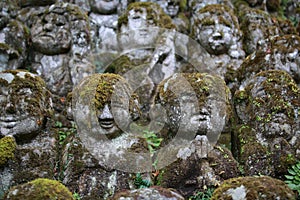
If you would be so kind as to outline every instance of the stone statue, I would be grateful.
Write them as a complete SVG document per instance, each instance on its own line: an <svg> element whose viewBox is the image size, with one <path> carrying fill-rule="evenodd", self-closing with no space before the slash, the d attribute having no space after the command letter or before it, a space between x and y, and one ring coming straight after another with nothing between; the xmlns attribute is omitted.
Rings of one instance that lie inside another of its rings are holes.
<svg viewBox="0 0 300 200"><path fill-rule="evenodd" d="M27 27L23 23L19 21L14 19L17 14L17 8L16 2L12 1L2 1L0 4L0 11L1 9L0 16L0 71L5 70L13 69L24 68L25 62L27 58L29 37L29 31Z"/></svg>
<svg viewBox="0 0 300 200"><path fill-rule="evenodd" d="M94 73L94 66L89 59L91 46L88 18L80 9L78 6L66 3L57 3L45 8L45 10L37 16L33 16L34 20L31 25L32 49L30 57L30 61L32 64L32 69L42 77L53 94L60 96L66 96L67 92L71 92L73 85L75 85L85 76Z"/></svg>
<svg viewBox="0 0 300 200"><path fill-rule="evenodd" d="M126 9L127 5L127 0L114 0L110 1L100 0L89 0L90 10L89 18L91 26L91 36L92 40L93 50L97 52L114 51L118 50L117 31L118 18L121 13Z"/></svg>
<svg viewBox="0 0 300 200"><path fill-rule="evenodd" d="M234 87L238 88L243 89L247 83L253 76L262 71L269 70L282 70L288 73L294 80L300 86L300 62L299 58L300 48L300 37L297 35L286 35L282 36L275 36L270 39L269 43L268 50L260 49L256 51L245 59L236 73L237 85Z"/></svg>
<svg viewBox="0 0 300 200"><path fill-rule="evenodd" d="M210 68L211 72L224 77L224 76L228 70L236 70L240 65L245 57L245 53L242 49L242 34L240 30L238 19L230 8L224 5L208 5L204 7L197 12L197 19L192 26L192 38L200 43L201 46L210 54L211 58L209 63L203 63ZM195 53L197 58L197 52L190 52L191 54ZM202 64L202 60L198 62Z"/></svg>
<svg viewBox="0 0 300 200"><path fill-rule="evenodd" d="M38 76L25 71L12 70L8 71L2 71L0 74L1 87L0 94L1 111L0 126L1 137L9 135L13 135L17 140L17 142L29 140L30 139L37 134L44 128L46 120L51 115L52 104L49 91L46 88L45 82Z"/></svg>
<svg viewBox="0 0 300 200"><path fill-rule="evenodd" d="M187 16L187 2L184 0L152 0L152 2L159 4L162 9L163 9L165 13L171 17L173 22L176 26L177 31L178 31L185 34L189 34L189 26L190 26L188 17Z"/></svg>
<svg viewBox="0 0 300 200"><path fill-rule="evenodd" d="M281 31L277 22L273 20L270 14L264 11L258 9L252 8L247 8L247 7L239 11L238 17L239 15L240 26L244 36L243 41L243 48L246 54L247 55L248 55L259 49L264 49L265 51L269 43L268 42L269 37L282 34L281 33Z"/></svg>
<svg viewBox="0 0 300 200"><path fill-rule="evenodd" d="M299 158L299 147L300 143L298 134L300 129L299 124L299 109L300 91L294 80L284 70L266 70L258 73L248 81L244 88L235 92L234 97L235 107L238 117L241 122L237 128L236 132L238 144L237 149L238 149L240 162L244 165L245 175L255 175L259 174L268 175L279 178L283 178L283 174L287 174L287 169L293 162Z"/></svg>

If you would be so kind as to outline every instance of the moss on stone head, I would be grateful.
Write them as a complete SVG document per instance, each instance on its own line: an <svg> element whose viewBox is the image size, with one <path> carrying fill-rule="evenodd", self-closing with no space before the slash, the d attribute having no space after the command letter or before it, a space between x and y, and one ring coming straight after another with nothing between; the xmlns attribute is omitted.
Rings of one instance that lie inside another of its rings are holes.
<svg viewBox="0 0 300 200"><path fill-rule="evenodd" d="M7 162L10 159L14 158L14 152L16 148L16 142L14 138L15 137L7 136L0 139L0 167L4 166Z"/></svg>
<svg viewBox="0 0 300 200"><path fill-rule="evenodd" d="M132 112L140 112L137 101L138 101L138 97L132 90L130 86L127 82L125 78L117 74L107 73L102 74L95 74L86 78L81 87L81 91L78 91L80 97L74 98L75 99L80 98L84 98L86 103L93 102L95 110L102 110L107 103L110 107L112 103L119 103L124 106L129 103L129 110L130 114L135 114ZM113 102L111 101L113 94L120 99L115 99L119 102Z"/></svg>
<svg viewBox="0 0 300 200"><path fill-rule="evenodd" d="M158 4L150 2L136 2L129 4L129 5L126 11L123 15L119 17L118 22L118 29L120 30L122 25L126 25L128 24L128 20L129 12L132 10L136 11L140 11L143 9L145 9L147 13L147 20L149 20L153 21L153 25L161 28L174 29L177 27L172 23L172 21L171 17L166 14Z"/></svg>
<svg viewBox="0 0 300 200"><path fill-rule="evenodd" d="M299 110L300 90L294 80L285 71L275 70L269 70L258 73L250 83L245 87L248 97L247 107L248 111L244 111L250 115L250 121L256 120L261 121L260 123L266 123L270 121L274 115L282 113L287 117L286 122L287 123L291 124L295 123L296 115L295 110ZM259 88L261 88L264 92L263 97L258 94L252 94L252 90L256 91L258 89L254 88L259 84Z"/></svg>
<svg viewBox="0 0 300 200"><path fill-rule="evenodd" d="M254 177L246 176L248 177L241 177L229 179L224 181L214 192L212 196L211 200L229 199L233 199L233 196L239 195L239 197L244 196L244 199L278 199L295 200L296 198L293 192L283 181L266 176Z"/></svg>
<svg viewBox="0 0 300 200"><path fill-rule="evenodd" d="M28 106L26 111L33 115L34 116L41 114L45 116L51 116L52 114L52 107L50 97L50 92L46 89L46 85L43 79L40 77L27 71L23 70L6 70L1 72L0 73L0 74L7 75L5 74L10 74L14 76L13 80L9 83L8 81L1 77L0 78L0 82L3 86L8 87L9 87L11 91L10 94L13 97L10 99L18 100L20 95L19 93L20 89L27 88L28 88L33 92L30 94L30 98L27 98L24 100L28 102Z"/></svg>
<svg viewBox="0 0 300 200"><path fill-rule="evenodd" d="M197 18L194 23L192 32L191 34L194 39L196 37L198 33L197 33L196 29L201 27L204 26L208 26L213 25L216 23L214 17L218 18L219 23L229 27L234 30L234 34L238 36L239 35L241 34L238 19L231 8L225 5L217 4L212 4L204 7L200 9L197 13Z"/></svg>
<svg viewBox="0 0 300 200"><path fill-rule="evenodd" d="M174 91L180 91L180 95L184 96L187 95L191 95L196 94L196 99L197 97L199 107L204 106L209 98L213 98L216 100L224 101L225 104L229 106L229 90L226 86L225 82L221 78L207 74L203 73L179 73L181 74L176 74L169 78L161 82L158 86L158 90L160 97L162 103L172 102L177 98L179 98ZM191 88L189 88L179 84L180 85L176 84L181 81L179 80L183 80L190 84ZM179 88L171 88L175 86ZM231 112L230 109L226 111L230 111ZM185 88L185 90L182 89Z"/></svg>
<svg viewBox="0 0 300 200"><path fill-rule="evenodd" d="M279 53L283 53L281 54L291 53L296 50L299 51L300 47L300 36L292 34L291 35L287 35L272 37L270 46L272 53ZM298 54L300 54L299 52Z"/></svg>
<svg viewBox="0 0 300 200"><path fill-rule="evenodd" d="M4 198L4 199L17 200L21 199L26 200L38 200L45 199L54 200L58 199L63 200L72 200L74 199L71 192L62 184L59 181L48 179L43 178L39 178L24 184L16 186L11 188Z"/></svg>

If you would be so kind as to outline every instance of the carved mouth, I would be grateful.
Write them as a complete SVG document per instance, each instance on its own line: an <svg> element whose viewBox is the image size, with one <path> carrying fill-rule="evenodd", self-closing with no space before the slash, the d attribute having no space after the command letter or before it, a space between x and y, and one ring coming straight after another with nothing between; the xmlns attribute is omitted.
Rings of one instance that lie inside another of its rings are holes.
<svg viewBox="0 0 300 200"><path fill-rule="evenodd" d="M25 117L15 117L9 116L7 117L0 117L0 127L7 128L11 128L15 127L17 123L27 118Z"/></svg>
<svg viewBox="0 0 300 200"><path fill-rule="evenodd" d="M148 32L147 29L139 29L139 33L140 37L147 37L148 36Z"/></svg>
<svg viewBox="0 0 300 200"><path fill-rule="evenodd" d="M109 129L113 128L115 124L114 125L114 120L106 119L108 120L100 120L99 122L100 126L104 129Z"/></svg>

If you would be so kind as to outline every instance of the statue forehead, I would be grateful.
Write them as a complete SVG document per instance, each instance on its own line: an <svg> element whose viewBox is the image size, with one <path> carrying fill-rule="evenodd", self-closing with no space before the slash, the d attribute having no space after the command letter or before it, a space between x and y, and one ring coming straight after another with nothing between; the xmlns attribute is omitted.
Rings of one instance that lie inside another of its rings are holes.
<svg viewBox="0 0 300 200"><path fill-rule="evenodd" d="M11 91L15 91L15 89L25 88L29 88L32 89L37 92L42 92L44 87L46 87L44 81L38 76L34 74L28 72L22 71L8 72L10 71L6 72L1 72L0 74L0 78L1 88L10 88L14 89Z"/></svg>
<svg viewBox="0 0 300 200"><path fill-rule="evenodd" d="M139 13L147 14L147 12L146 8L142 7L138 7L140 8L134 8L130 10L129 9L128 16L131 16L136 14Z"/></svg>

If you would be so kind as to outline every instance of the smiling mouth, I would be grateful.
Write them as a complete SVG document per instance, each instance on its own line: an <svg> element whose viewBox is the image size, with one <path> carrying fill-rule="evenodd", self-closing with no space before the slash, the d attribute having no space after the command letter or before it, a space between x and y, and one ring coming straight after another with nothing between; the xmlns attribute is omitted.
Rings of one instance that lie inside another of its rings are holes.
<svg viewBox="0 0 300 200"><path fill-rule="evenodd" d="M104 129L110 129L114 127L115 126L114 121L114 120L107 119L105 120L99 120L99 122L100 126Z"/></svg>

